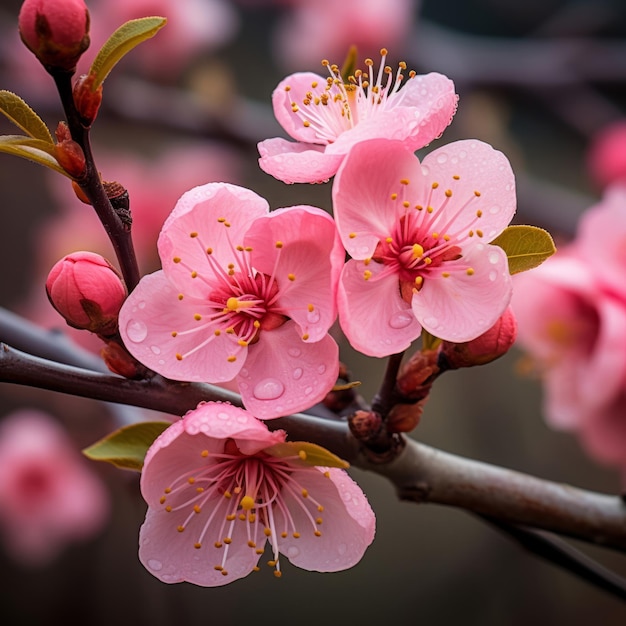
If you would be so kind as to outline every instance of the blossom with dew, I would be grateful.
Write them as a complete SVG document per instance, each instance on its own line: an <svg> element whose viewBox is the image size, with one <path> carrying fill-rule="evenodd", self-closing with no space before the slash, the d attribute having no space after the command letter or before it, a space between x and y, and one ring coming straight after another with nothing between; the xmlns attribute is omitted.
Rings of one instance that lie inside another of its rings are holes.
<svg viewBox="0 0 626 626"><path fill-rule="evenodd" d="M29 566L44 566L57 557L66 545L92 537L102 529L108 517L109 507L108 495L103 484L92 472L57 422L48 414L32 409L24 409L3 417L0 424L0 533L6 550L16 561Z"/></svg>
<svg viewBox="0 0 626 626"><path fill-rule="evenodd" d="M235 380L245 405L260 418L271 418L306 409L323 399L336 382L338 371L338 346L327 332L336 318L336 289L344 255L332 217L319 208L301 205L268 212L268 202L250 190L226 183L212 183L189 190L181 197L163 227L157 244L164 269L143 277L122 308L119 321L120 332L129 351L142 363L173 380L219 383Z"/></svg>
<svg viewBox="0 0 626 626"><path fill-rule="evenodd" d="M560 249L538 268L515 276L512 304L518 323L518 344L542 380L544 414L550 425L557 429L576 432L589 455L602 462L626 468L626 292L623 286L623 242L626 238L626 191L620 187L608 188L602 201L583 214L574 240Z"/></svg>
<svg viewBox="0 0 626 626"><path fill-rule="evenodd" d="M306 463L306 453L302 451L286 456L276 450L285 440L285 431L272 432L249 412L227 404L210 402L201 404L163 432L147 452L141 478L141 492L148 505L146 519L140 531L139 559L154 576L167 583L186 581L202 586L225 585L259 569L258 564L269 542L269 564L277 577L281 575L280 553L296 566L313 571L329 572L347 569L359 561L375 535L375 516L362 491L342 469L317 467Z"/></svg>
<svg viewBox="0 0 626 626"><path fill-rule="evenodd" d="M327 78L310 72L292 74L281 81L273 93L272 99L275 116L284 129L297 143L280 138L267 139L258 144L260 166L265 172L286 183L324 182L334 175L351 147L366 139L383 138L403 141L410 150L416 150L426 145L439 136L450 123L456 110L458 98L451 80L437 72L419 76L411 70L404 85L406 63L401 62L395 74L390 66L385 65L387 50L383 49L380 68L375 71L372 59L366 59L366 71L358 70L345 82L337 65L322 61L328 72Z"/></svg>
<svg viewBox="0 0 626 626"><path fill-rule="evenodd" d="M422 328L442 339L454 342L470 341L488 330L503 313L509 303L512 288L506 255L502 249L489 243L505 229L515 212L515 190L514 177L508 161L502 153L477 140L457 141L432 152L422 162L401 142L376 139L359 144L353 148L339 170L334 183L333 198L336 223L344 246L352 258L344 267L338 292L339 322L352 347L368 355L381 357L400 352L419 336Z"/></svg>

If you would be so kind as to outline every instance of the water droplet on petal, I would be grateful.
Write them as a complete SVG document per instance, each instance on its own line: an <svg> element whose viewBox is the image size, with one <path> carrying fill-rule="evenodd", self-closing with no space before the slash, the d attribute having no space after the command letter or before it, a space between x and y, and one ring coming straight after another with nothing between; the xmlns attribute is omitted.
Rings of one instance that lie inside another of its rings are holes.
<svg viewBox="0 0 626 626"><path fill-rule="evenodd" d="M287 351L290 356L296 358L300 356L301 354L301 350L298 348L289 348Z"/></svg>
<svg viewBox="0 0 626 626"><path fill-rule="evenodd" d="M153 354L158 355L162 352L161 351L160 347L154 345L150 347L150 348L153 353Z"/></svg>
<svg viewBox="0 0 626 626"><path fill-rule="evenodd" d="M443 153L441 153L437 155L437 161L439 164L443 164L447 162L448 158L447 154Z"/></svg>
<svg viewBox="0 0 626 626"><path fill-rule="evenodd" d="M253 392L254 397L260 400L273 400L279 398L284 393L285 389L283 383L276 379L272 378L268 378L261 381L255 385Z"/></svg>
<svg viewBox="0 0 626 626"><path fill-rule="evenodd" d="M127 323L126 329L126 333L129 339L134 342L137 343L144 341L148 333L148 329L145 323L136 320L132 320Z"/></svg>
<svg viewBox="0 0 626 626"><path fill-rule="evenodd" d="M312 311L307 313L307 320L310 324L314 324L318 323L321 317L320 313L316 308Z"/></svg>
<svg viewBox="0 0 626 626"><path fill-rule="evenodd" d="M303 369L298 367L299 368L294 369L292 375L295 380L299 380L302 377L303 373Z"/></svg>
<svg viewBox="0 0 626 626"><path fill-rule="evenodd" d="M227 420L231 418L230 417L228 413L224 412L219 412L217 415L218 418L223 420Z"/></svg>
<svg viewBox="0 0 626 626"><path fill-rule="evenodd" d="M460 150L462 151L459 151L458 155L460 159L464 159L467 155L467 152L464 150Z"/></svg>
<svg viewBox="0 0 626 626"><path fill-rule="evenodd" d="M494 206L490 207L489 212L493 215L494 215L500 212L501 208L501 207L497 205L492 205Z"/></svg>
<svg viewBox="0 0 626 626"><path fill-rule="evenodd" d="M161 561L154 559L149 559L147 563L148 567L153 570L155 571L159 571L161 570L163 566Z"/></svg>
<svg viewBox="0 0 626 626"><path fill-rule="evenodd" d="M327 368L326 367L323 363L322 365L318 366L317 371L320 375L324 374Z"/></svg>
<svg viewBox="0 0 626 626"><path fill-rule="evenodd" d="M490 281L494 281L498 278L497 277L498 274L496 270L491 270L489 273L489 279Z"/></svg>
<svg viewBox="0 0 626 626"><path fill-rule="evenodd" d="M145 301L142 301L137 304L137 305L139 309L144 309L146 305Z"/></svg>
<svg viewBox="0 0 626 626"><path fill-rule="evenodd" d="M343 556L346 553L347 549L347 544L343 543L339 543L337 547L338 553Z"/></svg>
<svg viewBox="0 0 626 626"><path fill-rule="evenodd" d="M310 395L312 393L313 389L314 388L310 386L305 388L304 393L306 395Z"/></svg>
<svg viewBox="0 0 626 626"><path fill-rule="evenodd" d="M293 558L297 557L300 553L300 549L298 547L291 545L286 550L286 556L289 558Z"/></svg>
<svg viewBox="0 0 626 626"><path fill-rule="evenodd" d="M437 318L432 316L431 316L424 318L423 323L424 325L433 327L437 326L439 322Z"/></svg>
<svg viewBox="0 0 626 626"><path fill-rule="evenodd" d="M428 166L422 165L421 167L423 174L427 176L429 174L429 170L430 171Z"/></svg>
<svg viewBox="0 0 626 626"><path fill-rule="evenodd" d="M491 264L496 264L500 261L500 256L497 252L493 251L491 252L490 252L488 257Z"/></svg>
<svg viewBox="0 0 626 626"><path fill-rule="evenodd" d="M388 323L391 328L396 329L402 329L408 327L415 318L412 312L406 311L401 311L393 314L390 318Z"/></svg>

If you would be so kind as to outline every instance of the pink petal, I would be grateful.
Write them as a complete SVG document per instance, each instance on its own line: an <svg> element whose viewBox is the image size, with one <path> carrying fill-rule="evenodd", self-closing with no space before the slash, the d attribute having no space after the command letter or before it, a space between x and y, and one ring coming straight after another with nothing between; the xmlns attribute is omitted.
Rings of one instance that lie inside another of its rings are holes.
<svg viewBox="0 0 626 626"><path fill-rule="evenodd" d="M257 343L250 346L246 365L239 373L237 380L244 405L259 419L270 419L307 409L323 399L336 383L339 369L338 354L338 345L328 334L316 343L308 343L302 340L296 325L293 321L289 321L272 331L262 331L260 339Z"/></svg>
<svg viewBox="0 0 626 626"><path fill-rule="evenodd" d="M295 565L311 571L330 572L343 570L353 566L360 561L366 549L373 542L375 525L375 516L362 491L343 470L329 469L329 477L324 476L321 469L312 471L308 470L295 471L292 478L323 506L323 512L319 513L323 521L319 528L321 536L315 536L311 522L296 497L285 495L290 514L295 523L295 527L303 530L299 539L278 537L279 550ZM275 512L276 525L279 528L288 526L281 509L277 508Z"/></svg>
<svg viewBox="0 0 626 626"><path fill-rule="evenodd" d="M368 265L351 259L346 264L342 273L338 293L339 319L341 327L352 347L366 355L380 357L404 351L420 334L421 328L410 307L400 296L398 277L391 273L381 276L385 270L381 264L373 262ZM363 275L365 270L372 271L372 276L366 281Z"/></svg>
<svg viewBox="0 0 626 626"><path fill-rule="evenodd" d="M228 546L228 556L225 566L229 576L224 576L213 567L222 563L225 547L219 548L207 543L199 550L194 547L202 528L191 523L183 532L177 532L177 527L185 522L189 514L188 508L170 512L149 508L139 534L139 558L143 565L156 577L165 583L175 583L185 581L198 585L208 587L219 586L232 582L249 574L261 557L248 547L245 524L234 524L232 536L232 544ZM208 536L217 536L226 514L225 510L221 514L217 512L210 524ZM215 504L220 507L225 500L223 498Z"/></svg>
<svg viewBox="0 0 626 626"><path fill-rule="evenodd" d="M306 93L311 91L313 82L325 86L326 78L310 72L303 72L290 75L280 82L272 94L272 104L276 119L290 136L299 141L308 143L323 144L328 143L317 139L314 127L305 127L302 120L292 111L291 101L301 104L306 97Z"/></svg>
<svg viewBox="0 0 626 626"><path fill-rule="evenodd" d="M195 188L183 194L165 223L158 240L158 247L163 269L168 277L184 294L206 299L219 283L220 274L214 268L213 262L225 269L231 262L237 271L240 267L240 254L234 249L243 243L244 235L254 220L268 212L268 202L255 193L242 187L225 183L211 183ZM209 262L206 248L212 249ZM192 271L197 272L197 277L192 277Z"/></svg>
<svg viewBox="0 0 626 626"><path fill-rule="evenodd" d="M626 401L626 394L623 390L614 398L612 403L591 415L582 425L581 431L583 444L593 457L604 463L626 467L626 421L625 417Z"/></svg>
<svg viewBox="0 0 626 626"><path fill-rule="evenodd" d="M332 219L328 213L314 207L300 206L277 210L255 222L245 240L245 245L253 248L251 255L252 264L258 270L268 275L274 275L281 291L277 303L284 312L300 326L301 334L309 334L309 341L314 342L325 336L336 317L335 294L340 271L345 255ZM278 240L283 244L280 250L275 247ZM287 276L293 276L296 280L290 280Z"/></svg>
<svg viewBox="0 0 626 626"><path fill-rule="evenodd" d="M214 333L214 325L207 321L214 310L204 300L186 296L180 299L178 291L166 277L162 270L142 278L121 309L119 319L120 333L129 352L139 361L164 376L174 380L211 382L216 383L233 379L242 366L248 349L238 345L236 336L222 333L217 337ZM232 362L227 359L234 356L236 360ZM196 314L201 316L200 320L194 319Z"/></svg>
<svg viewBox="0 0 626 626"><path fill-rule="evenodd" d="M490 328L502 314L508 305L511 297L512 287L506 255L500 247L480 243L471 247L464 247L462 260L446 262L444 269L451 274L447 277L426 277L422 288L413 296L412 303L413 312L424 328L432 334L445 340L459 343L472 340ZM470 275L463 269L455 269L455 265L462 263L465 269L469 264L474 273Z"/></svg>
<svg viewBox="0 0 626 626"><path fill-rule="evenodd" d="M258 143L259 157L259 165L263 171L286 183L323 183L330 179L336 172L344 156L327 154L322 146L306 143L296 143L287 141L281 138L271 138Z"/></svg>
<svg viewBox="0 0 626 626"><path fill-rule="evenodd" d="M344 247L353 258L361 260L372 256L378 242L389 236L395 224L405 211L401 204L392 202L391 194L399 192L402 178L409 180L420 190L423 178L420 163L413 153L400 142L393 142L379 139L358 144L350 152L338 172L333 187L333 202L337 227Z"/></svg>
<svg viewBox="0 0 626 626"><path fill-rule="evenodd" d="M428 183L425 189L432 189L432 183L438 183L438 188L433 192L430 204L440 207L445 201L444 192L453 186L454 192L446 206L446 215L454 217L454 232L480 229L483 233L484 240L490 242L507 227L516 210L515 180L509 161L504 155L487 144L476 140L463 140L448 144L430 153L423 159L422 168ZM482 216L476 221L476 213L480 209Z"/></svg>

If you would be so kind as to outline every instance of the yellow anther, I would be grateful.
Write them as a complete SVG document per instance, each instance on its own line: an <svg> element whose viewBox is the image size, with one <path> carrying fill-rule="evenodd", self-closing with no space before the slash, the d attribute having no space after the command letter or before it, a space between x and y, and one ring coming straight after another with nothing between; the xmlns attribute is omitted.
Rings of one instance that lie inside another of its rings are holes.
<svg viewBox="0 0 626 626"><path fill-rule="evenodd" d="M264 553L264 549L260 548L261 549L256 549L255 552L256 554L261 555Z"/></svg>
<svg viewBox="0 0 626 626"><path fill-rule="evenodd" d="M282 572L279 570L275 570L273 573L276 578L281 578L282 576Z"/></svg>
<svg viewBox="0 0 626 626"><path fill-rule="evenodd" d="M177 531L180 532L184 532L185 528L184 526L180 525L177 527Z"/></svg>
<svg viewBox="0 0 626 626"><path fill-rule="evenodd" d="M403 185L408 185L409 183L409 179L401 179L400 182Z"/></svg>
<svg viewBox="0 0 626 626"><path fill-rule="evenodd" d="M482 210L477 210L476 212L476 216L480 218L483 214Z"/></svg>
<svg viewBox="0 0 626 626"><path fill-rule="evenodd" d="M428 206L427 209L426 209L429 214L432 214L434 210L435 209L431 206Z"/></svg>
<svg viewBox="0 0 626 626"><path fill-rule="evenodd" d="M372 272L369 270L365 270L363 274L364 280L366 280L366 281L370 279L372 275Z"/></svg>
<svg viewBox="0 0 626 626"><path fill-rule="evenodd" d="M295 281L296 277L293 273L289 273L287 276L290 281Z"/></svg>
<svg viewBox="0 0 626 626"><path fill-rule="evenodd" d="M325 471L323 474L324 477L329 478L330 478L330 473L329 471ZM416 280L417 282L417 279Z"/></svg>
<svg viewBox="0 0 626 626"><path fill-rule="evenodd" d="M356 233L352 232L353 233L349 233L349 237L350 239L354 239L357 236Z"/></svg>
<svg viewBox="0 0 626 626"><path fill-rule="evenodd" d="M323 519L321 517L317 517L315 521L317 525L321 525L323 523Z"/></svg>
<svg viewBox="0 0 626 626"><path fill-rule="evenodd" d="M171 493L172 489L169 487L168 487L164 489L164 493L167 494Z"/></svg>
<svg viewBox="0 0 626 626"><path fill-rule="evenodd" d="M287 84L284 88L286 92L289 92L291 89L292 88L288 85Z"/></svg>
<svg viewBox="0 0 626 626"><path fill-rule="evenodd" d="M202 493L204 492L204 488L202 487L196 487L196 492L198 493Z"/></svg>
<svg viewBox="0 0 626 626"><path fill-rule="evenodd" d="M302 340L306 341L307 340L309 339L310 335L308 333L304 333L302 336Z"/></svg>
<svg viewBox="0 0 626 626"><path fill-rule="evenodd" d="M318 530L315 530L314 533L315 536L319 537L323 534Z"/></svg>
<svg viewBox="0 0 626 626"><path fill-rule="evenodd" d="M448 189L444 191L445 195L448 198L452 196L452 190Z"/></svg>
<svg viewBox="0 0 626 626"><path fill-rule="evenodd" d="M175 357L178 361L182 361L183 359L183 358L182 354L178 353L176 353Z"/></svg>
<svg viewBox="0 0 626 626"><path fill-rule="evenodd" d="M292 536L297 539L301 537L300 533L296 532L294 532Z"/></svg>
<svg viewBox="0 0 626 626"><path fill-rule="evenodd" d="M286 538L288 537L288 533L286 531L282 531L284 532L281 532L281 538Z"/></svg>
<svg viewBox="0 0 626 626"><path fill-rule="evenodd" d="M224 223L226 222L226 218L222 217L221 217L217 219L218 223Z"/></svg>
<svg viewBox="0 0 626 626"><path fill-rule="evenodd" d="M421 276L416 276L414 281L417 286L421 286L421 285L423 282L423 277Z"/></svg>
<svg viewBox="0 0 626 626"><path fill-rule="evenodd" d="M170 512L172 511L172 507L169 505L165 507L165 511L169 513Z"/></svg>
<svg viewBox="0 0 626 626"><path fill-rule="evenodd" d="M252 510L255 506L255 502L254 500L251 496L247 495L241 499L240 503L241 507L245 510Z"/></svg>
<svg viewBox="0 0 626 626"><path fill-rule="evenodd" d="M468 236L471 237L475 236L474 235L474 231L472 230L471 230L468 232Z"/></svg>
<svg viewBox="0 0 626 626"><path fill-rule="evenodd" d="M195 278L194 279L198 276L198 274L196 271L192 271L191 274L191 278Z"/></svg>
<svg viewBox="0 0 626 626"><path fill-rule="evenodd" d="M189 236L192 238L194 238L198 237L198 233L196 232L191 232Z"/></svg>
<svg viewBox="0 0 626 626"><path fill-rule="evenodd" d="M209 256L210 255L213 253L213 249L210 247L209 246L206 250L206 252Z"/></svg>
<svg viewBox="0 0 626 626"><path fill-rule="evenodd" d="M447 278L451 275L450 274L449 272L442 272L442 274L441 274L443 278Z"/></svg>
<svg viewBox="0 0 626 626"><path fill-rule="evenodd" d="M466 274L469 276L470 276L474 275L475 271L473 268L469 268L466 270Z"/></svg>
<svg viewBox="0 0 626 626"><path fill-rule="evenodd" d="M430 265L432 263L432 259L429 257L424 257L424 259L423 260L426 265Z"/></svg>
<svg viewBox="0 0 626 626"><path fill-rule="evenodd" d="M226 490L223 495L224 495L224 497L228 499L232 498L232 493L230 491Z"/></svg>
<svg viewBox="0 0 626 626"><path fill-rule="evenodd" d="M232 355L227 357L227 361L233 363L231 362L235 362L237 359L235 355Z"/></svg>
<svg viewBox="0 0 626 626"><path fill-rule="evenodd" d="M188 483L190 484L194 484L195 482L195 478L193 477L189 477L187 480Z"/></svg>
<svg viewBox="0 0 626 626"><path fill-rule="evenodd" d="M221 573L223 576L227 576L228 575L228 571L224 569L223 570L222 568Z"/></svg>
<svg viewBox="0 0 626 626"><path fill-rule="evenodd" d="M178 298L179 300L183 300L184 296L182 293L180 294L178 294Z"/></svg>
<svg viewBox="0 0 626 626"><path fill-rule="evenodd" d="M203 545L199 542L198 542L194 544L194 548L196 549L200 549L202 546Z"/></svg>
<svg viewBox="0 0 626 626"><path fill-rule="evenodd" d="M299 458L304 461L307 459L307 455L305 451L303 450L299 450L298 453Z"/></svg>
<svg viewBox="0 0 626 626"><path fill-rule="evenodd" d="M324 511L324 507L322 505L318 505L317 508L317 509L319 512L323 512Z"/></svg>
<svg viewBox="0 0 626 626"><path fill-rule="evenodd" d="M220 548L224 545L221 542L217 541L214 543L214 547L219 549ZM216 568L217 570L217 565Z"/></svg>
<svg viewBox="0 0 626 626"><path fill-rule="evenodd" d="M231 311L237 311L239 307L240 303L238 299L235 297L229 297L226 303L226 308Z"/></svg>
<svg viewBox="0 0 626 626"><path fill-rule="evenodd" d="M216 336L220 336L221 334L221 330L219 329L215 329L214 331L214 335Z"/></svg>
<svg viewBox="0 0 626 626"><path fill-rule="evenodd" d="M479 237L483 237L483 231L478 229L476 231L477 236Z"/></svg>
<svg viewBox="0 0 626 626"><path fill-rule="evenodd" d="M363 262L365 266L368 266L371 262L371 258L369 257L365 259L364 258Z"/></svg>
<svg viewBox="0 0 626 626"><path fill-rule="evenodd" d="M474 191L474 195L477 197L480 197L481 196L481 192L477 191Z"/></svg>
<svg viewBox="0 0 626 626"><path fill-rule="evenodd" d="M403 203L402 203L405 208L409 208L410 204L408 201L403 201Z"/></svg>
<svg viewBox="0 0 626 626"><path fill-rule="evenodd" d="M396 200L398 196L398 194L396 193L392 193L391 196L391 200Z"/></svg>
<svg viewBox="0 0 626 626"><path fill-rule="evenodd" d="M242 347L246 347L248 346L248 342L240 339L239 341L238 339L238 345L240 345Z"/></svg>
<svg viewBox="0 0 626 626"><path fill-rule="evenodd" d="M313 304L309 304L308 303L307 308L309 312L313 312L314 310L314 306Z"/></svg>
<svg viewBox="0 0 626 626"><path fill-rule="evenodd" d="M272 532L270 528L266 527L263 532L266 537L270 537L272 534Z"/></svg>
<svg viewBox="0 0 626 626"><path fill-rule="evenodd" d="M381 48L380 52L381 56L386 56L388 54L388 50L385 48Z"/></svg>
<svg viewBox="0 0 626 626"><path fill-rule="evenodd" d="M306 489L302 489L301 494L303 498L307 498L308 496L309 495L307 490Z"/></svg>
<svg viewBox="0 0 626 626"><path fill-rule="evenodd" d="M229 514L226 516L226 520L229 521L233 521L236 519L236 515L234 514ZM225 543L229 543L227 542L225 541Z"/></svg>
<svg viewBox="0 0 626 626"><path fill-rule="evenodd" d="M423 210L423 206L421 205L415 205L415 207L414 208L419 211Z"/></svg>
<svg viewBox="0 0 626 626"><path fill-rule="evenodd" d="M228 537L226 537L223 539L223 543L227 545L231 544L232 542L232 538Z"/></svg>
<svg viewBox="0 0 626 626"><path fill-rule="evenodd" d="M193 509L196 514L199 514L201 511L201 507L198 505L194 505Z"/></svg>
<svg viewBox="0 0 626 626"><path fill-rule="evenodd" d="M174 263L179 263L181 262L181 258L179 257L175 257L172 259Z"/></svg>
<svg viewBox="0 0 626 626"><path fill-rule="evenodd" d="M260 328L260 324L261 325L259 321L257 320L256 319L253 323L253 325L256 329Z"/></svg>
<svg viewBox="0 0 626 626"><path fill-rule="evenodd" d="M439 187L439 183L437 182L433 182L431 186L433 190L434 189L437 189Z"/></svg>
<svg viewBox="0 0 626 626"><path fill-rule="evenodd" d="M159 500L161 504L164 504L166 500L166 497L165 496L161 496L160 500Z"/></svg>
<svg viewBox="0 0 626 626"><path fill-rule="evenodd" d="M256 545L254 541L250 540L247 543L247 545L251 548L256 548Z"/></svg>
<svg viewBox="0 0 626 626"><path fill-rule="evenodd" d="M386 243L392 243L393 241L392 237L388 237L385 239Z"/></svg>
<svg viewBox="0 0 626 626"><path fill-rule="evenodd" d="M194 317L194 318L196 321L200 321L202 318L203 317L199 314L195 314Z"/></svg>
<svg viewBox="0 0 626 626"><path fill-rule="evenodd" d="M244 251L244 250L243 246L239 245L237 245L236 248L236 250L242 252L240 251Z"/></svg>
<svg viewBox="0 0 626 626"><path fill-rule="evenodd" d="M437 239L439 238L439 233L435 232L434 232L431 234L432 238Z"/></svg>
<svg viewBox="0 0 626 626"><path fill-rule="evenodd" d="M453 175L453 179L455 180L459 180L460 178L460 176L458 175Z"/></svg>
<svg viewBox="0 0 626 626"><path fill-rule="evenodd" d="M310 122L308 120L304 120L303 122L303 126L305 127L309 127L310 126Z"/></svg>
<svg viewBox="0 0 626 626"><path fill-rule="evenodd" d="M176 337L178 335L177 331L172 331L171 335L172 337Z"/></svg>
<svg viewBox="0 0 626 626"><path fill-rule="evenodd" d="M424 254L424 249L420 244L416 243L412 245L412 255L413 259L416 259L420 257Z"/></svg>
<svg viewBox="0 0 626 626"><path fill-rule="evenodd" d="M284 245L282 241L276 241L275 246L275 247L279 249L283 247L283 245Z"/></svg>

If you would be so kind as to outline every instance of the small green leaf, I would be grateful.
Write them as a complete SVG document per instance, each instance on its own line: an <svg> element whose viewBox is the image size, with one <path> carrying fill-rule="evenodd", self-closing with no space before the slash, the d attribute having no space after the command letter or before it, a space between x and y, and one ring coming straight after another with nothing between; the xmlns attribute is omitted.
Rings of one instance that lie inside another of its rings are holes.
<svg viewBox="0 0 626 626"><path fill-rule="evenodd" d="M43 120L20 97L10 91L0 90L0 112L19 128L33 138L54 144L54 141L50 132Z"/></svg>
<svg viewBox="0 0 626 626"><path fill-rule="evenodd" d="M166 23L167 19L163 17L146 17L128 21L115 31L103 46L92 63L89 74L96 77L90 88L95 92L100 85L106 78L114 66L131 50L142 42L154 36Z"/></svg>
<svg viewBox="0 0 626 626"><path fill-rule="evenodd" d="M351 45L349 49L341 69L341 76L345 84L349 84L349 77L354 75L356 71L357 67L357 63L358 51L357 46Z"/></svg>
<svg viewBox="0 0 626 626"><path fill-rule="evenodd" d="M140 422L119 429L111 433L89 447L83 450L83 454L93 460L109 462L120 468L141 471L147 451L157 437L172 424L168 422Z"/></svg>
<svg viewBox="0 0 626 626"><path fill-rule="evenodd" d="M504 250L508 258L510 275L537 267L557 251L554 242L550 234L545 230L538 227L526 225L514 225L508 227L491 243L500 247Z"/></svg>
<svg viewBox="0 0 626 626"><path fill-rule="evenodd" d="M272 456L281 458L288 457L299 457L299 461L308 466L334 467L336 468L347 469L349 464L324 448L316 444L305 442L287 442L276 444L264 450Z"/></svg>
<svg viewBox="0 0 626 626"><path fill-rule="evenodd" d="M0 137L0 152L22 157L50 168L66 176L71 179L72 178L59 164L55 156L55 147L54 145L40 139L36 139L21 135L5 135Z"/></svg>

